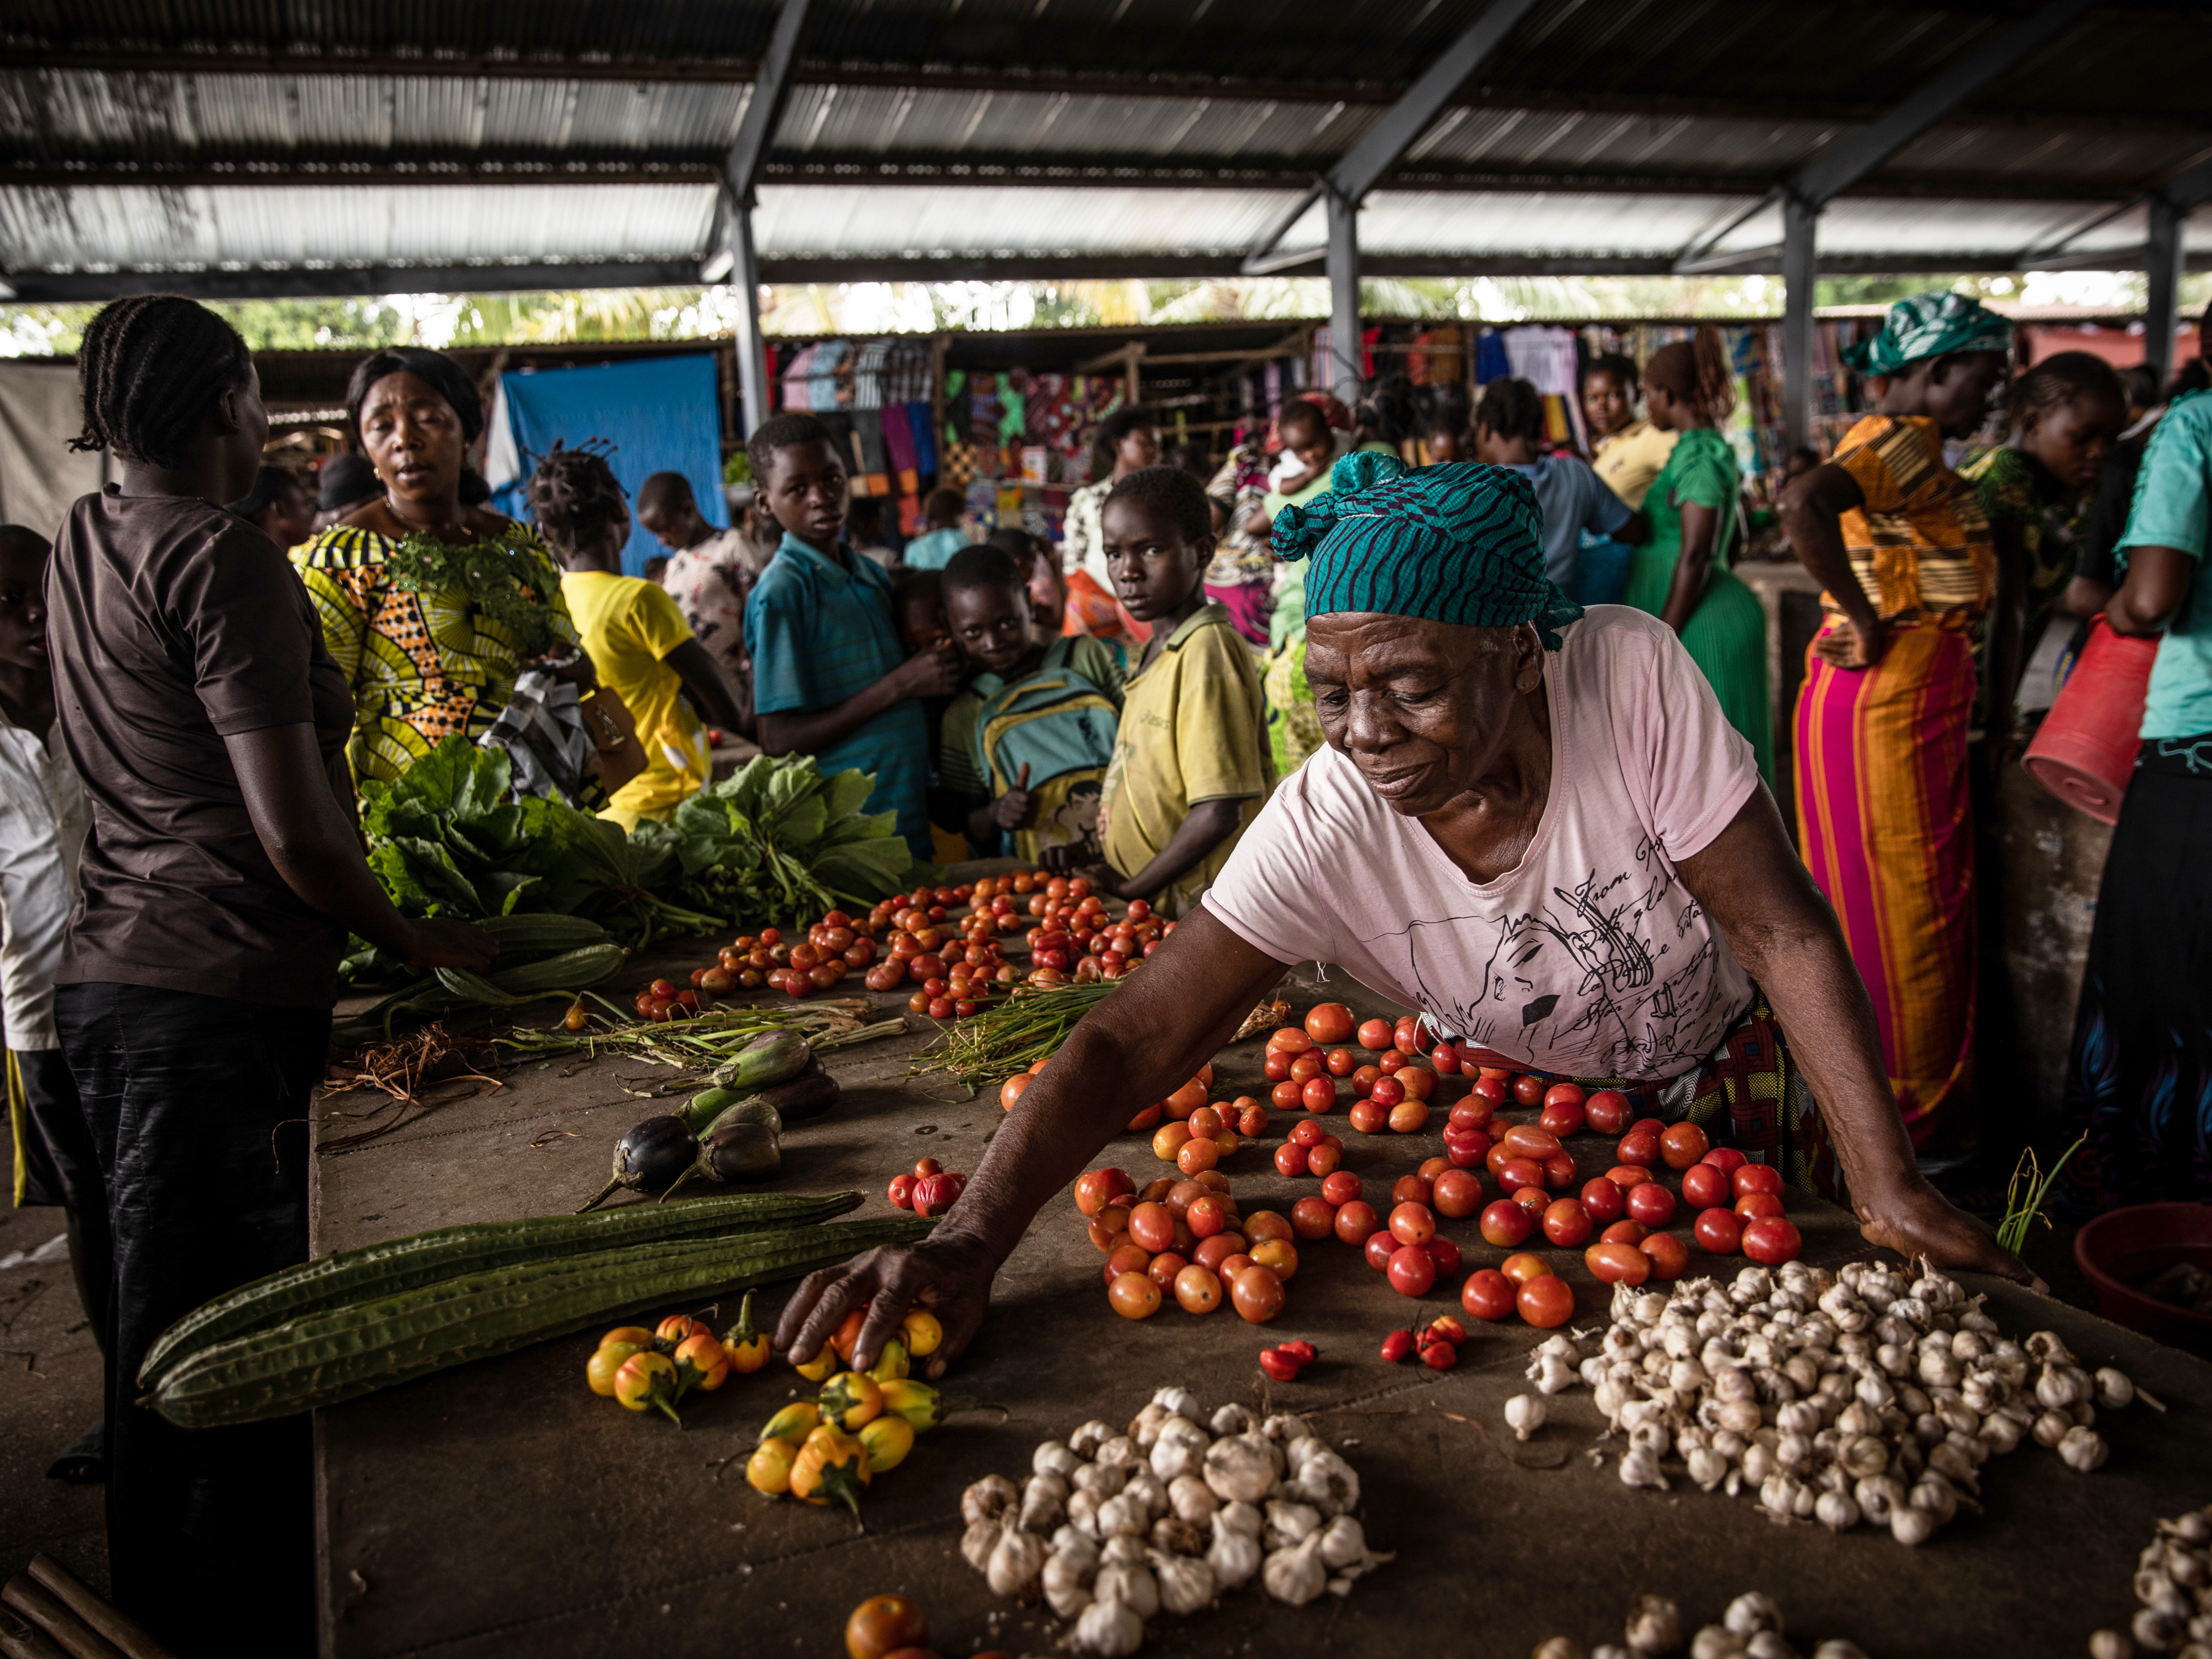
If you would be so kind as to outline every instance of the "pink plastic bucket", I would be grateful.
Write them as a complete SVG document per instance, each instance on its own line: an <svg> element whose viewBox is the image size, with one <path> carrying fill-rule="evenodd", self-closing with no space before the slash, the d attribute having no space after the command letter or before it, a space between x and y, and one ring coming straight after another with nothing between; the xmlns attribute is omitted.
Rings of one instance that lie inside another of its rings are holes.
<svg viewBox="0 0 2212 1659"><path fill-rule="evenodd" d="M2023 764L2041 784L2068 804L2106 823L2116 823L2137 752L2148 683L2159 641L2115 635L2101 615L2095 619L2078 662L2027 749Z"/></svg>

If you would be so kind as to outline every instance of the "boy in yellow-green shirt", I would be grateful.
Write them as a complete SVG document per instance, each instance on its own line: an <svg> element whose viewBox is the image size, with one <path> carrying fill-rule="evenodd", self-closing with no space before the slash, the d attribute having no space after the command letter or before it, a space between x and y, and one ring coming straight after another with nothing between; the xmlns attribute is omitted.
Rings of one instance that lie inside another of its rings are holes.
<svg viewBox="0 0 2212 1659"><path fill-rule="evenodd" d="M1093 875L1105 892L1127 899L1144 898L1170 919L1187 914L1224 865L1244 827L1257 815L1274 782L1261 687L1253 659L1224 606L1206 601L1201 580L1213 550L1211 511L1202 483L1178 469L1154 466L1129 474L1115 485L1100 513L1103 550L1120 600L1133 617L1151 625L1151 637L1126 688L1119 732L1104 783L1100 825L1107 865ZM1048 853L1048 866L1073 861Z"/></svg>
<svg viewBox="0 0 2212 1659"><path fill-rule="evenodd" d="M632 715L648 763L644 770L612 792L602 816L631 830L642 818L666 822L677 805L710 781L712 763L708 732L685 694L715 723L733 730L742 723L734 691L719 662L694 636L675 600L653 583L619 574L621 550L630 536L630 516L624 493L602 456L556 445L532 474L528 494L542 536L562 569L562 594L600 684L620 696Z"/></svg>

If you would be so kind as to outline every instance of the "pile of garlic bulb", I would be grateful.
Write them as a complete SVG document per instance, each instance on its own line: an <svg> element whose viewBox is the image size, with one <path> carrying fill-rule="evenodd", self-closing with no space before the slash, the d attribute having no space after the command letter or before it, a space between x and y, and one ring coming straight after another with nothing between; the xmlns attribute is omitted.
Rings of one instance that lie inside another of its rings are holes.
<svg viewBox="0 0 2212 1659"><path fill-rule="evenodd" d="M1293 1606L1349 1591L1352 1580L1392 1557L1370 1552L1357 1517L1360 1481L1351 1466L1294 1416L1277 1415L1260 1423L1243 1405L1225 1405L1209 1415L1188 1389L1164 1387L1123 1432L1096 1419L1034 1450L1030 1473L1021 1487L995 1474L971 1485L962 1496L963 1553L997 1594L1030 1606L1042 1600L1059 1618L1075 1621L1068 1645L1079 1652L1115 1656L1137 1651L1145 1623L1161 1611L1188 1616L1257 1577L1268 1594Z"/></svg>
<svg viewBox="0 0 2212 1659"><path fill-rule="evenodd" d="M1753 1591L1739 1596L1729 1605L1721 1623L1703 1626L1688 1643L1690 1659L1798 1659L1798 1650L1784 1637L1781 1613L1771 1597ZM1630 1608L1623 1644L1602 1644L1589 1650L1587 1659L1656 1659L1684 1651L1681 1615L1673 1600L1645 1594ZM1582 1649L1567 1638L1555 1637L1539 1645L1531 1659L1586 1659ZM1821 1642L1813 1651L1812 1659L1868 1659L1863 1649L1840 1638Z"/></svg>
<svg viewBox="0 0 2212 1659"><path fill-rule="evenodd" d="M2136 1654L2179 1656L2179 1659L2212 1659L2212 1507L2158 1522L2154 1540L2142 1552L2132 1584L2141 1605L2127 1632L2102 1629L2093 1635L2088 1644L2092 1659L2133 1659Z"/></svg>
<svg viewBox="0 0 2212 1659"><path fill-rule="evenodd" d="M1625 1484L1668 1490L1669 1459L1705 1490L1749 1491L1776 1517L1817 1520L1838 1533L1864 1522L1889 1529L1898 1542L1918 1546L1979 1496L1978 1466L2032 1438L2079 1471L2099 1468L2108 1453L2094 1426L2098 1409L2123 1407L2139 1394L2118 1370L2086 1370L2053 1332L2011 1341L1956 1282L1929 1268L1916 1280L1879 1261L1851 1263L1832 1274L1795 1261L1777 1269L1747 1266L1727 1288L1709 1278L1681 1281L1668 1294L1617 1285L1601 1349L1576 1367L1614 1431L1628 1437L1619 1474ZM1545 1345L1554 1373L1581 1350L1558 1336Z"/></svg>

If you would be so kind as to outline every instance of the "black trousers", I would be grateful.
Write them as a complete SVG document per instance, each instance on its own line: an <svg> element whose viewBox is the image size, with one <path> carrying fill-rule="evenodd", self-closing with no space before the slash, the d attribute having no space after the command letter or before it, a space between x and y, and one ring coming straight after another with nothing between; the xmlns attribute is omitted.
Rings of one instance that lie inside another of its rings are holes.
<svg viewBox="0 0 2212 1659"><path fill-rule="evenodd" d="M310 1419L305 1415L226 1429L184 1431L138 1404L137 1370L151 1342L181 1315L237 1286L307 1257L308 1103L325 1062L331 1015L131 985L97 983L59 987L56 1015L97 1159L114 1257L106 1352L109 1432L106 1515L112 1601L184 1659L221 1654L312 1655L315 1647Z"/></svg>
<svg viewBox="0 0 2212 1659"><path fill-rule="evenodd" d="M23 1087L28 1131L25 1137L27 1203L57 1206L64 1209L72 1273L80 1303L103 1355L111 1350L112 1255L100 1163L63 1049L13 1051Z"/></svg>

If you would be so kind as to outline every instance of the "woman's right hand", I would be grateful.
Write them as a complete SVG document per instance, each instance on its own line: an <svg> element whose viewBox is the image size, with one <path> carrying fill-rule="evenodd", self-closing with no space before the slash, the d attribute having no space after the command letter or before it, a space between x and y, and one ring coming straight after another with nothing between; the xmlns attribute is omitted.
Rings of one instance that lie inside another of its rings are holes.
<svg viewBox="0 0 2212 1659"><path fill-rule="evenodd" d="M913 1245L877 1247L841 1267L820 1270L805 1279L783 1310L772 1345L796 1364L811 1362L854 1308L868 1310L852 1355L853 1368L864 1370L872 1366L911 1306L931 1310L943 1327L943 1342L921 1368L927 1377L934 1382L967 1346L983 1321L997 1265L989 1249L974 1237L943 1232Z"/></svg>
<svg viewBox="0 0 2212 1659"><path fill-rule="evenodd" d="M499 945L490 933L471 923L455 920L436 919L410 922L407 958L410 967L426 969L443 967L479 971L489 965L499 951Z"/></svg>
<svg viewBox="0 0 2212 1659"><path fill-rule="evenodd" d="M1832 626L1824 630L1814 641L1813 649L1820 658L1840 668L1861 672L1880 662L1887 648L1886 626L1878 617L1870 616L1863 620L1844 619L1841 626Z"/></svg>

